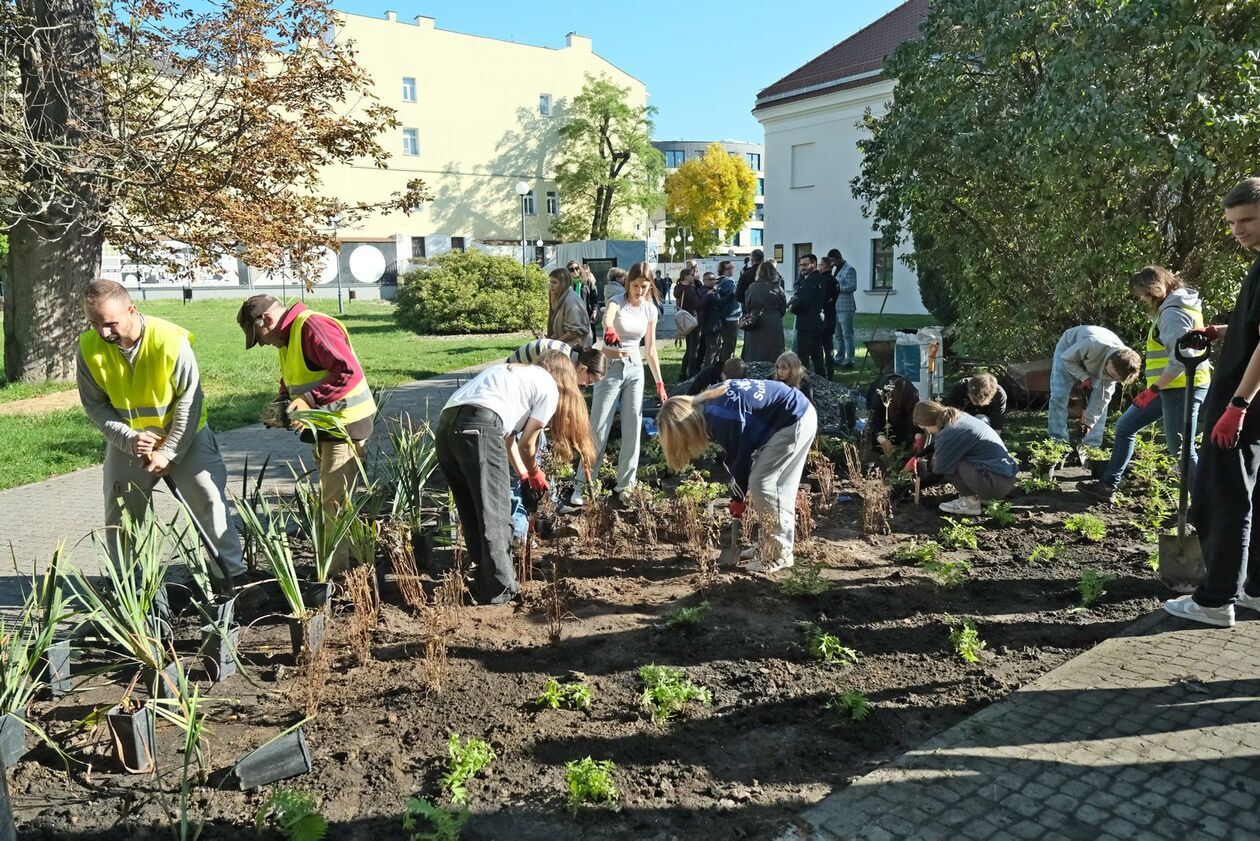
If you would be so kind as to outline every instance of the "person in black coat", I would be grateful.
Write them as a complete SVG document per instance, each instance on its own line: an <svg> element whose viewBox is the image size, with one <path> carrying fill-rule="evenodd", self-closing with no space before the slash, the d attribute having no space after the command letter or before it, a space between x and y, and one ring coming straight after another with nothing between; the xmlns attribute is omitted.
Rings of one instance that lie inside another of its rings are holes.
<svg viewBox="0 0 1260 841"><path fill-rule="evenodd" d="M825 304L827 275L818 270L817 259L814 254L805 254L798 260L799 277L788 308L796 316L795 327L795 350L802 362L811 366L815 374L831 379L828 369L824 347L827 336L823 314Z"/></svg>
<svg viewBox="0 0 1260 841"><path fill-rule="evenodd" d="M764 260L764 252L760 249L754 249L751 253L751 261L741 271L736 287L736 297L742 309L745 307L746 297L749 287L755 282L759 268Z"/></svg>
<svg viewBox="0 0 1260 841"><path fill-rule="evenodd" d="M826 256L820 260L819 269L825 276L823 283L824 289L824 296L823 317L825 334L823 344L826 361L828 379L833 379L835 364L835 348L833 339L835 331L836 317L836 303L840 293L839 284L835 276L836 266L832 257Z"/></svg>

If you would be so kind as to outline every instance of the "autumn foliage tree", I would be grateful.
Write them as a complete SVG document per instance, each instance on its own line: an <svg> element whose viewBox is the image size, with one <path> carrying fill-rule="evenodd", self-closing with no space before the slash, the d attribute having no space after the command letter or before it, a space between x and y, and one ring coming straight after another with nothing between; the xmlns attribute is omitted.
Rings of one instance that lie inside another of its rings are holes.
<svg viewBox="0 0 1260 841"><path fill-rule="evenodd" d="M713 252L723 238L722 234L731 235L743 230L755 207L756 174L743 159L727 153L720 143L712 143L703 156L685 161L665 179L666 212L670 228L666 235L674 240L673 232L684 227L692 238L688 245L688 253L705 254Z"/></svg>
<svg viewBox="0 0 1260 841"><path fill-rule="evenodd" d="M908 243L911 265L935 278L935 293L955 306L969 347L1008 359L1048 354L1062 329L1078 323L1109 324L1133 342L1144 332L1141 312L1127 292L1126 277L1144 264L1161 262L1206 293L1208 314L1228 303L1241 276L1241 257L1223 227L1220 198L1237 180L1254 174L1260 155L1260 52L1260 3L1175 0L1125 0L1085 3L1074 0L933 0L919 40L903 44L884 65L897 82L895 101L885 114L865 118L870 134L854 190L885 235Z"/></svg>
<svg viewBox="0 0 1260 841"><path fill-rule="evenodd" d="M563 200L560 217L551 224L552 235L564 240L591 240L628 238L630 232L618 227L628 215L646 215L661 203L660 183L664 173L663 155L651 144L654 108L628 101L629 89L620 87L607 78L587 75L583 89L563 111L564 124L557 130L560 141L554 154L555 179Z"/></svg>
<svg viewBox="0 0 1260 841"><path fill-rule="evenodd" d="M356 65L352 45L328 38L334 26L333 10L325 0L219 0L187 8L162 0L8 0L0 5L0 86L0 193L12 201L0 210L11 243L10 275L5 297L5 372L9 381L67 378L73 374L73 343L83 324L78 298L82 287L99 274L102 243L108 240L135 261L172 262L171 242L180 243L177 269L188 271L232 254L261 269L313 265L317 246L331 244L329 218L338 214L344 227L374 207L345 205L318 192L320 167L339 162L368 161L383 167L386 155L375 138L397 124L392 111L373 99L370 78ZM413 182L389 203L409 209L425 196L422 183Z"/></svg>

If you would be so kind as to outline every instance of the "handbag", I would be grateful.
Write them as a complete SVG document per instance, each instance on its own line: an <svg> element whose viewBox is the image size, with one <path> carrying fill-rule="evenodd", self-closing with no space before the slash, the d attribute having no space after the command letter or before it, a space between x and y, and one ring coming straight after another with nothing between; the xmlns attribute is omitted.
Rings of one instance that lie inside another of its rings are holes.
<svg viewBox="0 0 1260 841"><path fill-rule="evenodd" d="M738 325L740 329L747 330L755 329L759 323L765 310L760 309L744 312L738 320Z"/></svg>
<svg viewBox="0 0 1260 841"><path fill-rule="evenodd" d="M695 315L685 310L680 309L675 314L675 319L676 335L680 337L686 336L697 328L698 324L698 320Z"/></svg>

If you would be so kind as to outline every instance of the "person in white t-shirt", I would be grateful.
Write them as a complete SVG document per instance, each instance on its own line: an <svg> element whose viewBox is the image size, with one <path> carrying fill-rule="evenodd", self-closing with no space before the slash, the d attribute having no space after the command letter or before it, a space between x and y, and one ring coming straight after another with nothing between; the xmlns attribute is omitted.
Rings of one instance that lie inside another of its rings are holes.
<svg viewBox="0 0 1260 841"><path fill-rule="evenodd" d="M607 373L594 387L590 415L596 458L583 464L590 472L597 472L611 433L615 410L620 406L621 422L621 447L614 491L623 497L635 485L640 448L644 378L641 344L656 383L657 396L662 404L667 398L655 342L655 334L659 311L654 301L654 280L650 264L641 262L631 268L625 282L625 295L609 299L603 317L603 351L609 362ZM586 485L580 469L567 511L583 506Z"/></svg>
<svg viewBox="0 0 1260 841"><path fill-rule="evenodd" d="M452 492L459 515L469 557L476 571L471 591L479 604L501 604L514 598L519 589L509 549L512 531L510 515L510 475L515 475L536 494L546 493L550 483L534 457L542 428L550 424L550 447L561 459L579 457L592 464L594 456L588 412L577 383L574 366L565 352L547 351L533 365L503 364L488 367L454 393L443 409L436 431L436 455Z"/></svg>

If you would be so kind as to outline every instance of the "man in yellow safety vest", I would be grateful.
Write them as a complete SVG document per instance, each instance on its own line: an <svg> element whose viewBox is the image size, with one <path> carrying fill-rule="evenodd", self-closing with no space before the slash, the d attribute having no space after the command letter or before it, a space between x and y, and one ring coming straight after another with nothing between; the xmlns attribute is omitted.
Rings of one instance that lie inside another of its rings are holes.
<svg viewBox="0 0 1260 841"><path fill-rule="evenodd" d="M376 406L361 366L351 346L346 328L337 319L308 309L300 302L286 308L278 299L268 295L256 295L246 300L238 313L238 323L245 335L247 350L258 344L278 347L281 376L279 398L288 400L288 414L313 409L329 412L336 420L335 424L320 423L317 435L298 419L291 423L301 434L303 440L313 443L325 510L330 511L342 503L357 478L364 444L371 435ZM343 572L348 565L349 547L344 540L333 559L332 572Z"/></svg>
<svg viewBox="0 0 1260 841"><path fill-rule="evenodd" d="M82 407L107 440L104 462L105 520L111 528L121 524L124 507L134 520L144 519L151 506L151 494L160 478L169 477L184 498L192 514L212 542L229 577L244 573L240 537L229 521L226 494L227 471L206 418L206 408L192 346L194 338L187 330L164 320L138 313L125 287L113 281L97 280L88 285L82 305L91 328L80 336L77 359L77 383Z"/></svg>

